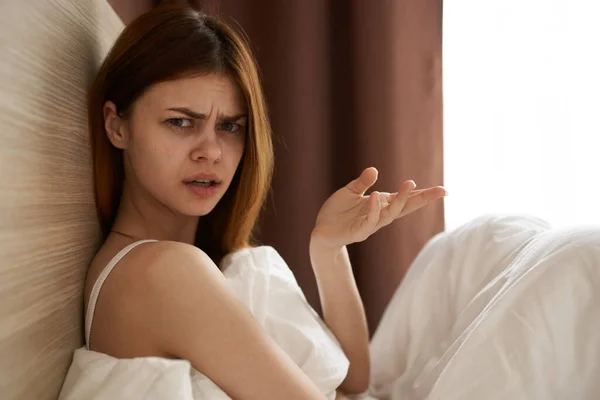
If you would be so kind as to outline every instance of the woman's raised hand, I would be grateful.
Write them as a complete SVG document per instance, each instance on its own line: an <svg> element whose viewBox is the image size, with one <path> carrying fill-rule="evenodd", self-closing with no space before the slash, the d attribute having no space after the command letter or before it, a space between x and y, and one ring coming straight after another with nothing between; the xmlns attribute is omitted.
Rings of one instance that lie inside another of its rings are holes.
<svg viewBox="0 0 600 400"><path fill-rule="evenodd" d="M415 190L416 184L411 180L403 182L398 191L393 193L375 191L365 197L365 192L374 185L378 176L378 171L372 167L364 170L359 177L337 191L325 201L318 214L311 240L318 240L320 245L333 248L341 247L348 244L363 241L381 228L389 224L395 220L447 195L446 190L441 186Z"/></svg>

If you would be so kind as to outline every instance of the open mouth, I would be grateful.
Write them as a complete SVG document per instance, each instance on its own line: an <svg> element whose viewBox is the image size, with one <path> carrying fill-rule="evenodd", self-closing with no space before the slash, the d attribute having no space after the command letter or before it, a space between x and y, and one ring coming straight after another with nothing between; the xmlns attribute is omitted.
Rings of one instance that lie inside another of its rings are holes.
<svg viewBox="0 0 600 400"><path fill-rule="evenodd" d="M217 186L220 182L213 180L192 180L194 181L189 181L185 183L187 184L205 188Z"/></svg>

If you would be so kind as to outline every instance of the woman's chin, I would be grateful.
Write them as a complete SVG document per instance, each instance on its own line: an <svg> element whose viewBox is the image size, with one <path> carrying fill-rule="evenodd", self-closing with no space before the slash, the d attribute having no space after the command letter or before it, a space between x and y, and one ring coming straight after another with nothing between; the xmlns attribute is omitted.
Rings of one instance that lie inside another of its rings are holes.
<svg viewBox="0 0 600 400"><path fill-rule="evenodd" d="M214 210L215 206L216 205L211 203L209 204L208 202L204 204L198 204L191 207L186 207L182 214L187 215L191 217L202 217L207 215Z"/></svg>

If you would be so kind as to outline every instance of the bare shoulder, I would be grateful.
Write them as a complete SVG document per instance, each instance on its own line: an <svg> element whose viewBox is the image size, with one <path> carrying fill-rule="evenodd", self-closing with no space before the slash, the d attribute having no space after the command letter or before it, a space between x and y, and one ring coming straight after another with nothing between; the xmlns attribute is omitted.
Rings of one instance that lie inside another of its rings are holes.
<svg viewBox="0 0 600 400"><path fill-rule="evenodd" d="M197 288L198 281L206 279L208 275L217 280L224 279L218 268L206 253L194 246L184 243L168 241L160 241L142 245L131 251L129 257L122 260L123 264L118 270L119 279L122 283L129 301L136 301L143 305L147 305L146 310L153 311L151 307L158 303L169 305L175 295L186 295L185 290Z"/></svg>
<svg viewBox="0 0 600 400"><path fill-rule="evenodd" d="M285 398L303 400L322 399L323 395L308 377L259 325L247 307L237 298L219 269L205 253L193 246L171 242L157 242L140 245L123 259L124 264L115 270L116 274L108 279L106 290L99 300L98 326L93 327L92 342L94 349L119 358L156 356L189 360L193 367L204 374L233 398L269 400Z"/></svg>
<svg viewBox="0 0 600 400"><path fill-rule="evenodd" d="M91 345L94 350L103 352L118 358L124 358L150 356L169 356L159 342L158 336L170 336L169 326L162 323L167 316L173 317L189 311L187 303L181 301L196 296L201 282L207 279L216 282L224 280L218 268L204 252L194 246L178 242L160 241L145 243L137 246L121 259L104 283L97 301L93 320ZM86 303L89 296L91 283L95 281L103 268L114 256L119 246L114 249L107 249L96 257L90 271L90 282L86 291Z"/></svg>
<svg viewBox="0 0 600 400"><path fill-rule="evenodd" d="M208 255L196 247L185 243L170 241L159 241L145 243L137 246L128 253L118 263L118 265L109 276L118 276L118 279L110 279L125 283L131 281L137 284L130 286L124 284L120 286L132 289L141 285L152 282L149 278L161 279L162 275L171 274L184 274L194 267L207 268L217 268ZM86 285L86 304L92 287L102 271L121 249L125 248L127 242L118 242L105 243L91 262L88 273Z"/></svg>
<svg viewBox="0 0 600 400"><path fill-rule="evenodd" d="M136 264L131 273L142 279L134 285L138 288L135 292L138 300L152 307L173 307L170 313L185 309L186 303L181 299L201 296L200 289L206 290L204 283L208 280L214 283L219 282L225 287L225 279L218 267L206 253L194 246L183 243L162 241L151 244L137 254L131 261Z"/></svg>
<svg viewBox="0 0 600 400"><path fill-rule="evenodd" d="M185 276L195 272L197 268L206 269L213 269L217 272L219 272L218 268L206 253L194 246L185 243L169 241L158 241L160 242L149 243L139 247L138 251L132 255L130 262L142 270L136 271L144 274L148 279L157 278L161 279L175 275L174 278L178 278L182 274Z"/></svg>

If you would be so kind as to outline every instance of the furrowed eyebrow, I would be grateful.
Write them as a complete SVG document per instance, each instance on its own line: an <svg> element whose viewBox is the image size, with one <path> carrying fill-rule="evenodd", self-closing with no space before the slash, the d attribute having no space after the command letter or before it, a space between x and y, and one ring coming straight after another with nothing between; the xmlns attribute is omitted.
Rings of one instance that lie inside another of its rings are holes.
<svg viewBox="0 0 600 400"><path fill-rule="evenodd" d="M170 108L167 110L179 112L191 118L195 119L199 119L203 120L207 118L206 114L198 113L187 108L179 107L174 108ZM240 114L230 115L232 116L224 115L221 116L217 119L221 122L226 121L230 122L234 122L239 120L243 118L247 118L247 114L243 113L238 113Z"/></svg>
<svg viewBox="0 0 600 400"><path fill-rule="evenodd" d="M229 122L235 122L240 120L244 118L247 118L247 114L243 113L239 113L231 116L223 115L218 118L220 122L226 121Z"/></svg>
<svg viewBox="0 0 600 400"><path fill-rule="evenodd" d="M175 108L170 108L167 110L179 112L191 118L198 119L205 119L208 117L204 114L195 112L191 110L186 108L177 107Z"/></svg>

